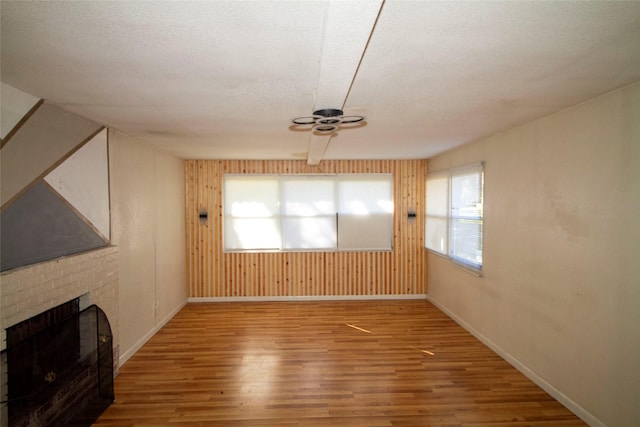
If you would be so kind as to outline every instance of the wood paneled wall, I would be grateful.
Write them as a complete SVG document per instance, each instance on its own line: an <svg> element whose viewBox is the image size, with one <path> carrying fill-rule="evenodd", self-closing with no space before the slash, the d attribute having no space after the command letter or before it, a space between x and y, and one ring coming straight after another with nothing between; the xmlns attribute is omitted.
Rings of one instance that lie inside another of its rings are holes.
<svg viewBox="0 0 640 427"><path fill-rule="evenodd" d="M426 294L427 253L424 247L424 215L426 160L382 160L322 161L319 166L310 166L304 161L275 161L187 160L185 164L186 184L187 294L190 298L247 297L411 295ZM222 187L224 174L261 174L364 173L392 173L394 178L395 213L394 218L394 250L386 252L298 252L276 253L224 253L222 243L223 200ZM199 221L199 212L202 208L208 212L209 217L207 223ZM416 218L408 218L408 212L416 212Z"/></svg>

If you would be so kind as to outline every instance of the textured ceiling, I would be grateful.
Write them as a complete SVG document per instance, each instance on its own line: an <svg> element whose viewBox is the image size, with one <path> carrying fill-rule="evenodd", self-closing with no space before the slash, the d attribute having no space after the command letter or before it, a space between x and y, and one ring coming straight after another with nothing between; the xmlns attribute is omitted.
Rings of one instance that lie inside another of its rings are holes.
<svg viewBox="0 0 640 427"><path fill-rule="evenodd" d="M374 159L426 158L447 149L555 112L640 79L640 2L577 1L565 2L349 1L238 1L16 2L1 1L1 81L184 158L249 159ZM367 126L341 130L330 138L314 137L310 131L291 130L289 120L328 106L367 116Z"/></svg>

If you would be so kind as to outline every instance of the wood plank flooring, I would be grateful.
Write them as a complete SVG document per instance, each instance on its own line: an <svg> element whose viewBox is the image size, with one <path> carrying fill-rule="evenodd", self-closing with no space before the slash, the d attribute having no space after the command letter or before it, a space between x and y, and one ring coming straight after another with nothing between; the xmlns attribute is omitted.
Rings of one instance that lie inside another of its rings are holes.
<svg viewBox="0 0 640 427"><path fill-rule="evenodd" d="M98 419L95 425L124 426L179 425L226 426L469 426L580 426L587 425L427 301L421 300L385 301L213 303L189 304L183 309L121 368L115 383L116 402Z"/></svg>

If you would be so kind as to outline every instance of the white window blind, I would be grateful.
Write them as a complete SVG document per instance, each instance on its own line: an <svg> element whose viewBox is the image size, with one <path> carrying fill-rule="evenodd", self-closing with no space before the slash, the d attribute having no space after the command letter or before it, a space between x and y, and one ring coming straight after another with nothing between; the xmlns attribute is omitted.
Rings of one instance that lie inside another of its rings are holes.
<svg viewBox="0 0 640 427"><path fill-rule="evenodd" d="M336 247L336 229L334 191L335 183L333 177L282 177L281 182L283 245L285 249L331 249Z"/></svg>
<svg viewBox="0 0 640 427"><path fill-rule="evenodd" d="M451 188L450 205L451 209L450 226L450 256L455 260L480 270L482 264L482 239L483 217L483 171L481 163L451 170Z"/></svg>
<svg viewBox="0 0 640 427"><path fill-rule="evenodd" d="M483 192L484 176L482 163L479 163L434 173L427 175L426 190L426 204L425 245L429 249L450 257L454 261L476 270L482 270L483 216Z"/></svg>
<svg viewBox="0 0 640 427"><path fill-rule="evenodd" d="M277 177L270 177L239 176L229 179L225 179L224 194L224 248L231 250L253 249L264 250L272 250L281 248L281 234L279 215L279 182Z"/></svg>
<svg viewBox="0 0 640 427"><path fill-rule="evenodd" d="M341 175L338 180L338 204L339 248L343 250L390 250L392 246L393 230L393 205L392 180L390 175L368 175Z"/></svg>
<svg viewBox="0 0 640 427"><path fill-rule="evenodd" d="M449 205L449 174L447 170L446 172L436 172L427 176L426 189L426 233L425 240L427 248L445 255L448 255L448 227Z"/></svg>
<svg viewBox="0 0 640 427"><path fill-rule="evenodd" d="M393 180L391 174L341 174L337 175L226 175L224 181L224 249L228 251L365 250L388 250L392 249L393 225Z"/></svg>

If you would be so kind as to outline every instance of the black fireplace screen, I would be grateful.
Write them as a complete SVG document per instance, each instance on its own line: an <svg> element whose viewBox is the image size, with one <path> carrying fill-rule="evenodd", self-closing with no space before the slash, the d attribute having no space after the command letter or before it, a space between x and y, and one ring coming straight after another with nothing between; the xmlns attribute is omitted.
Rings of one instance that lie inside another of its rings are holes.
<svg viewBox="0 0 640 427"><path fill-rule="evenodd" d="M40 315L7 330L7 343L6 358L8 378L7 388L8 420L10 426L90 426L114 400L113 381L113 353L112 332L106 315L100 308L94 305L78 312L76 302L71 302L58 308L56 312Z"/></svg>

